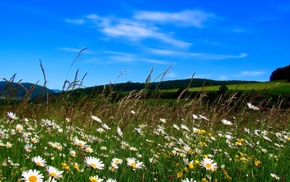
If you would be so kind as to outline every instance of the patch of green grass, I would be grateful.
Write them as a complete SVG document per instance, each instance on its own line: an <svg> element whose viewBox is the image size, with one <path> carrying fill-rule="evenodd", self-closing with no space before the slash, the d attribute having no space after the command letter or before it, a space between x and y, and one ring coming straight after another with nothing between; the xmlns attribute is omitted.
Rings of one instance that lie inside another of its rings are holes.
<svg viewBox="0 0 290 182"><path fill-rule="evenodd" d="M249 83L235 84L225 85L227 86L229 90L242 91L249 91L253 90L258 91L262 91L264 90L282 93L281 91L283 91L283 93L290 93L290 82L282 81L271 81L273 82L269 82ZM222 85L217 85L219 86L211 86L197 87L193 87L189 88L189 91L194 92L206 91L207 92L214 91L218 91L221 86ZM163 91L170 92L176 92L179 90L177 89L168 89Z"/></svg>

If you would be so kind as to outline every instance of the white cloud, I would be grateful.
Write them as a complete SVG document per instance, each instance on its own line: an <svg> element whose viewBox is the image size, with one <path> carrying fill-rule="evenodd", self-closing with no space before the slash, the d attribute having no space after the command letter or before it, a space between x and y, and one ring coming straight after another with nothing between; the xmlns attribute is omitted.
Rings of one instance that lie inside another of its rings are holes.
<svg viewBox="0 0 290 182"><path fill-rule="evenodd" d="M81 25L85 23L85 20L83 19L65 19L65 21L69 23Z"/></svg>
<svg viewBox="0 0 290 182"><path fill-rule="evenodd" d="M193 11L188 10L186 11L177 12L171 13L167 12L151 11L140 11L135 13L134 18L138 20L144 20L161 23L173 23L178 26L193 26L198 28L202 28L204 23L205 22L211 18L214 18L215 16L216 15L197 10L193 10Z"/></svg>
<svg viewBox="0 0 290 182"><path fill-rule="evenodd" d="M203 53L191 53L187 54L189 55L196 58L206 60L216 60L233 59L242 58L247 57L247 54L246 53L242 53L238 55L233 55L223 54L219 54Z"/></svg>
<svg viewBox="0 0 290 182"><path fill-rule="evenodd" d="M173 51L160 49L156 49L150 48L149 51L150 52L154 54L166 56L175 56L187 58L195 58L203 60L217 60L230 59L234 59L247 57L247 55L246 53L242 53L238 55L225 54L221 54L203 53L183 52Z"/></svg>
<svg viewBox="0 0 290 182"><path fill-rule="evenodd" d="M85 16L85 19L76 19L78 20L66 19L68 23L80 24L79 25L86 23L91 23L95 25L101 33L105 34L109 37L118 38L125 38L130 41L142 41L142 39L155 39L160 41L177 47L186 48L192 45L191 43L176 39L172 37L172 34L163 32L163 31L155 26L151 23L146 22L142 20L133 19L129 19L110 17L102 17L96 14L92 14Z"/></svg>
<svg viewBox="0 0 290 182"><path fill-rule="evenodd" d="M166 72L165 78L176 78L177 76L178 75L174 72L168 72L167 74Z"/></svg>
<svg viewBox="0 0 290 182"><path fill-rule="evenodd" d="M65 51L73 52L77 52L77 53L81 51L82 49L71 48L67 47L61 47L58 49Z"/></svg>
<svg viewBox="0 0 290 182"><path fill-rule="evenodd" d="M134 63L139 62L144 62L158 64L169 64L168 62L161 60L148 58L140 57L139 55L130 53L123 52L111 51L104 51L105 54L107 54L106 56L110 61L115 62L125 62L129 63L130 62Z"/></svg>
<svg viewBox="0 0 290 182"><path fill-rule="evenodd" d="M71 48L66 47L62 47L58 49L71 52L75 52L78 53L83 49ZM86 50L84 52L86 53L90 53Z"/></svg>
<svg viewBox="0 0 290 182"><path fill-rule="evenodd" d="M160 49L149 48L148 50L150 50L148 51L154 54L167 56L178 55L182 54L185 52L180 52L168 50Z"/></svg>
<svg viewBox="0 0 290 182"><path fill-rule="evenodd" d="M121 20L113 24L113 23L109 25L102 27L100 31L109 36L116 37L121 37L128 38L131 40L136 41L142 39L149 38L156 39L161 41L178 47L185 48L189 47L192 44L190 43L172 38L169 36L163 33L157 28L151 25L146 24L132 21L125 20Z"/></svg>
<svg viewBox="0 0 290 182"><path fill-rule="evenodd" d="M253 76L262 75L265 73L262 71L242 71L240 75L245 76Z"/></svg>

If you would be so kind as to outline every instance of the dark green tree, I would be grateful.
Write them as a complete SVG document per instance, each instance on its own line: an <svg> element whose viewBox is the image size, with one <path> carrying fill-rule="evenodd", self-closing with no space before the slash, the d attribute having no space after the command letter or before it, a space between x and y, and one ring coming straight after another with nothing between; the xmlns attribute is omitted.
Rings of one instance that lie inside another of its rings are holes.
<svg viewBox="0 0 290 182"><path fill-rule="evenodd" d="M284 67L278 68L272 72L271 76L270 77L270 81L279 80L287 80L289 83L290 79L290 65Z"/></svg>
<svg viewBox="0 0 290 182"><path fill-rule="evenodd" d="M217 92L217 94L223 94L227 92L229 90L227 86L226 85L222 85Z"/></svg>

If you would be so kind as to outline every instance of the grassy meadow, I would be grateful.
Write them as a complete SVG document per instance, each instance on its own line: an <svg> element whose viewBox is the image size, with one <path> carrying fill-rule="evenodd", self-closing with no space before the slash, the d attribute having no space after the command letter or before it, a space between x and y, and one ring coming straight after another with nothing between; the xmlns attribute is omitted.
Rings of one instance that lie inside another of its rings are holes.
<svg viewBox="0 0 290 182"><path fill-rule="evenodd" d="M260 91L264 91L265 93L284 94L289 94L290 90L290 82L287 82L283 80L279 81L274 81L249 83L233 84L229 84L225 86L227 86L229 90L238 91L253 91L251 90ZM218 91L220 87L220 85L217 85L213 86L193 87L189 88L190 93L191 92L196 92L205 91L209 92L214 91ZM179 89L168 89L167 92L175 92Z"/></svg>
<svg viewBox="0 0 290 182"><path fill-rule="evenodd" d="M48 94L44 102L31 102L27 99L11 104L9 100L0 105L0 181L27 181L31 182L42 181L79 181L102 182L124 181L128 182L143 181L169 181L198 182L239 181L243 182L270 181L290 181L290 152L289 109L280 109L279 102L271 108L263 108L263 104L255 103L254 98L241 99L233 97L227 98L219 97L213 105L203 101L202 97L207 97L204 91L199 98L181 99L166 101L159 99L142 99L145 90L131 92L125 97L117 101L112 101L109 95L93 92L89 95L84 95L76 100L68 91L64 91L56 100ZM273 88L270 84L266 87Z"/></svg>

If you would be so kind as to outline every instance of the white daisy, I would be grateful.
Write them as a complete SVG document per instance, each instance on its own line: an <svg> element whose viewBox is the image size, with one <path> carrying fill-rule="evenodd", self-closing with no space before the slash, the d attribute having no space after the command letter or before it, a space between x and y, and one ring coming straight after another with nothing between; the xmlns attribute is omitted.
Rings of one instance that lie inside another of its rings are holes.
<svg viewBox="0 0 290 182"><path fill-rule="evenodd" d="M93 168L96 169L100 169L100 170L104 169L104 165L102 161L100 161L100 159L93 157L85 157L85 162L88 166Z"/></svg>
<svg viewBox="0 0 290 182"><path fill-rule="evenodd" d="M225 119L222 119L221 122L225 125L229 125L229 126L234 124L230 121Z"/></svg>
<svg viewBox="0 0 290 182"><path fill-rule="evenodd" d="M205 168L207 169L205 170L209 170L213 171L217 169L217 163L215 163L212 159L208 158L205 158L199 163Z"/></svg>
<svg viewBox="0 0 290 182"><path fill-rule="evenodd" d="M123 137L123 134L119 126L117 129L117 134L121 137Z"/></svg>
<svg viewBox="0 0 290 182"><path fill-rule="evenodd" d="M112 163L118 164L122 164L123 160L118 158L113 158L112 161Z"/></svg>
<svg viewBox="0 0 290 182"><path fill-rule="evenodd" d="M259 108L255 106L250 103L247 103L247 104L249 108L250 109L255 110L259 110Z"/></svg>
<svg viewBox="0 0 290 182"><path fill-rule="evenodd" d="M96 176L90 176L89 179L90 182L102 182L104 179L98 177L98 175L94 175Z"/></svg>
<svg viewBox="0 0 290 182"><path fill-rule="evenodd" d="M34 169L34 170L25 171L22 173L22 177L24 178L20 179L26 182L42 182L44 177L41 173L40 175L40 172Z"/></svg>
<svg viewBox="0 0 290 182"><path fill-rule="evenodd" d="M48 166L47 169L48 174L52 177L56 179L62 178L63 176L62 175L63 171L59 171L59 170L52 166Z"/></svg>
<svg viewBox="0 0 290 182"><path fill-rule="evenodd" d="M13 120L17 120L19 118L15 116L17 115L12 112L7 112L7 116L11 119Z"/></svg>
<svg viewBox="0 0 290 182"><path fill-rule="evenodd" d="M98 123L102 123L102 121L99 117L92 115L91 118L95 121L100 122Z"/></svg>
<svg viewBox="0 0 290 182"><path fill-rule="evenodd" d="M44 167L46 164L45 158L44 160L42 157L38 156L35 157L34 158L33 156L32 161L38 166Z"/></svg>
<svg viewBox="0 0 290 182"><path fill-rule="evenodd" d="M140 169L144 167L145 167L143 163L144 162L140 162L138 161L134 158L127 158L126 161L127 161L127 165L132 167L134 169L132 170Z"/></svg>

